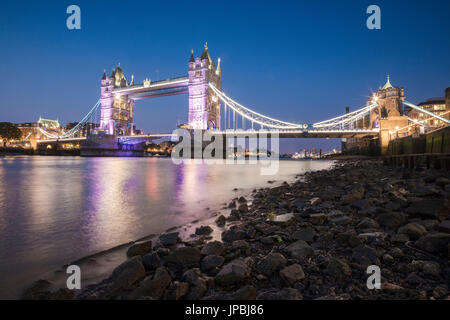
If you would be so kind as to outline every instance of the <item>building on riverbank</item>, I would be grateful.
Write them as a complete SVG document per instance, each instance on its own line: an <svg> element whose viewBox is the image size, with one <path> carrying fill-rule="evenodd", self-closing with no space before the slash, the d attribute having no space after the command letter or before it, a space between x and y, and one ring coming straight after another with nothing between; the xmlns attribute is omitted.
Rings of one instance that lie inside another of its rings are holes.
<svg viewBox="0 0 450 320"><path fill-rule="evenodd" d="M424 101L419 103L418 106L426 110L444 118L450 119L450 87L445 90L445 97L440 97L430 98ZM417 121L424 127L425 131L438 128L444 126L445 124L443 121L430 116L418 110L407 107L406 110L407 115L412 119Z"/></svg>

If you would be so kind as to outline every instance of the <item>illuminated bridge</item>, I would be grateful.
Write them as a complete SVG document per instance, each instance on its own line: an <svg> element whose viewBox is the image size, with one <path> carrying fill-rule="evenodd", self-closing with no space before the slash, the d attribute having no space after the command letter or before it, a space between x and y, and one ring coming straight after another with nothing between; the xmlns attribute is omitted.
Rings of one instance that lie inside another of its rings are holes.
<svg viewBox="0 0 450 320"><path fill-rule="evenodd" d="M206 43L201 56L195 58L192 51L187 76L152 82L147 78L138 84L134 84L134 77L128 82L119 64L109 76L104 72L101 82L101 97L76 126L58 136L40 129L47 138L37 143L58 142L62 143L78 140L92 140L98 145L102 144L101 137L114 137L119 145L139 144L149 140L173 136L172 133L137 134L134 125L134 113L135 101L142 99L160 97L179 94L188 94L188 111L186 128L193 130L209 130L213 135L230 134L240 137L263 132L276 134L281 138L334 138L379 139L383 147L391 138L411 134L413 129L422 126L416 121L405 116L404 108L416 109L430 117L435 117L447 125L450 121L405 100L404 89L391 85L389 76L385 85L367 99L365 106L345 114L315 123L295 123L273 118L257 112L257 108L249 108L238 102L222 89L222 72L219 58L216 63L211 58ZM100 122L94 133L87 137L77 137L84 125L99 116Z"/></svg>

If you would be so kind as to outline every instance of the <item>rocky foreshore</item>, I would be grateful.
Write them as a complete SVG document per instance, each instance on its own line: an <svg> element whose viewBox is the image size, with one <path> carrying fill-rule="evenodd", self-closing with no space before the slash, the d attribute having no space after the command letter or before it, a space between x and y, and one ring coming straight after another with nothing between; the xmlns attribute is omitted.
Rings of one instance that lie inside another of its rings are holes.
<svg viewBox="0 0 450 320"><path fill-rule="evenodd" d="M444 171L398 169L384 166L378 159L338 163L333 169L307 173L292 184L284 183L279 186L254 190L250 198L238 197L228 205L229 215L217 217L215 228L223 228L220 241L211 238L212 226L200 226L188 240L181 240L178 232L164 233L155 241L145 241L132 245L127 252L128 259L114 270L109 278L75 293L67 289L49 292L43 279L37 282L24 294L27 299L146 299L187 300L308 299L450 299L450 175ZM381 269L381 289L369 289L367 268L372 264Z"/></svg>

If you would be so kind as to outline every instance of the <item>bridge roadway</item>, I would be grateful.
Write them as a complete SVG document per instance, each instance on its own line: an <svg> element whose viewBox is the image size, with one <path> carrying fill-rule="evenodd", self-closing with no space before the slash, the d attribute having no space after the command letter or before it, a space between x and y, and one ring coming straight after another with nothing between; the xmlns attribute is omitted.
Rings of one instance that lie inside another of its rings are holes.
<svg viewBox="0 0 450 320"><path fill-rule="evenodd" d="M113 95L127 95L131 99L135 100L172 95L186 93L188 92L188 80L189 80L187 76L180 77L164 80L155 81L148 84L138 84L131 86L123 88L117 88L113 90Z"/></svg>
<svg viewBox="0 0 450 320"><path fill-rule="evenodd" d="M342 130L311 130L307 131L301 130L294 129L290 130L237 130L215 131L211 131L212 135L227 134L237 137L246 137L254 134L258 135L262 133L269 134L278 134L280 138L358 138L376 136L379 134L379 129L364 129ZM154 133L154 134L123 136L117 136L121 140L146 139L153 140L176 137L176 135L169 133ZM81 137L79 138L49 139L45 140L37 140L37 143L48 143L57 142L66 143L82 141L86 140L86 137Z"/></svg>

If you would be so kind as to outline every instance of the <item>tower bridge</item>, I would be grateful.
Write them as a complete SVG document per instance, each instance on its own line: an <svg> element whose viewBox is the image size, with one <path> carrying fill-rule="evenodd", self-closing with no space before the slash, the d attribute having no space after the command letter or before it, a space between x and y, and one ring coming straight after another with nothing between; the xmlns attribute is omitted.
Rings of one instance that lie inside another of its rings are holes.
<svg viewBox="0 0 450 320"><path fill-rule="evenodd" d="M405 100L404 89L391 84L389 76L384 86L368 98L364 107L324 121L313 123L292 123L270 117L257 112L239 103L222 90L222 72L220 58L215 62L211 57L206 42L202 54L196 58L191 50L187 75L153 82L148 77L141 83L135 83L133 75L128 82L119 63L109 76L104 72L101 81L101 90L100 99L74 128L58 136L43 132L48 138L37 143L66 143L74 139L83 126L100 112L100 122L93 135L75 138L86 150L104 149L112 152L126 150L138 150L145 141L165 137L171 137L172 133L155 133L143 135L136 133L134 127L134 109L136 100L188 93L188 102L187 127L192 130L209 130L213 135L228 134L243 138L260 130L265 130L282 138L343 138L344 144L348 148L377 140L383 152L392 137L408 135L417 123L405 116L404 107L413 108L439 119L448 125L450 120L440 117Z"/></svg>

